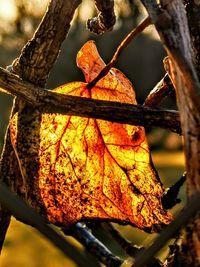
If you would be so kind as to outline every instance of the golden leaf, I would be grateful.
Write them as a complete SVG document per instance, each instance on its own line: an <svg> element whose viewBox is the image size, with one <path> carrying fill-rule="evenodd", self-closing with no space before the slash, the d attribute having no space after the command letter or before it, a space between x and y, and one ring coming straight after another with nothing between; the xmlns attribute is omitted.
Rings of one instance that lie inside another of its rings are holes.
<svg viewBox="0 0 200 267"><path fill-rule="evenodd" d="M25 107L22 111L15 115L10 124L12 142L18 158L28 202L35 207L39 207L40 212L46 215L50 222L60 225L68 226L78 221L85 220L108 220L131 224L143 229L148 229L155 225L168 224L171 219L171 215L162 209L161 200L163 193L162 185L151 161L149 150L143 127L114 123L97 119L55 114L42 114L30 107ZM116 101L135 104L135 94L131 82L118 70L114 68L89 91L85 82L75 82L64 85L54 90L59 93L96 99ZM98 53L94 41L88 41L77 54L77 65L82 69L87 82L91 81L105 65Z"/></svg>

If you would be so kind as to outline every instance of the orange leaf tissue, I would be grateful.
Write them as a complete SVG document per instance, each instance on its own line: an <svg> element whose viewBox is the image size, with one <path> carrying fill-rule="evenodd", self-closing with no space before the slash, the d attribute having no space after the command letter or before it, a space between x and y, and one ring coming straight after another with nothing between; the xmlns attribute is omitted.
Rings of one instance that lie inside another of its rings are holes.
<svg viewBox="0 0 200 267"><path fill-rule="evenodd" d="M42 113L37 109L27 107L16 113L10 123L11 139L19 164L22 176L21 193L29 204L35 208L54 224L68 227L79 221L99 220L130 224L147 231L156 229L162 225L168 224L172 218L171 214L163 209L161 202L164 190L152 162L145 134L144 127L109 122L104 120L75 116ZM84 73L86 82L72 82L54 89L56 93L102 100L115 101L132 104L136 104L135 93L131 83L122 72L114 68L91 89L87 89L87 84L94 79L105 66L105 64L99 55L94 42L89 40L77 54L77 65Z"/></svg>

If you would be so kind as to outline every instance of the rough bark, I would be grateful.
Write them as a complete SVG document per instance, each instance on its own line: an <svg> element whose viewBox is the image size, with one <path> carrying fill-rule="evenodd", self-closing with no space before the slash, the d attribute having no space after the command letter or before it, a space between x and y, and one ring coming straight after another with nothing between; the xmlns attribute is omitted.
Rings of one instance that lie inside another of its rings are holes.
<svg viewBox="0 0 200 267"><path fill-rule="evenodd" d="M200 190L200 184L199 180L200 172L200 147L199 143L200 139L200 85L195 67L192 60L192 48L185 8L182 1L175 0L173 1L161 1L159 6L156 1L143 0L143 2L148 11L150 16L156 27L169 56L169 60L168 73L171 78L177 93L177 102L180 113L184 140L184 145L186 165L187 175L187 192L189 197ZM200 219L198 215L193 222L186 228L185 237L182 247L182 254L187 265L200 266Z"/></svg>
<svg viewBox="0 0 200 267"><path fill-rule="evenodd" d="M149 94L146 99L144 103L144 106L151 107L157 107L160 105L164 98L165 98L171 94L174 90L174 88L168 75L166 73L165 76L160 80Z"/></svg>
<svg viewBox="0 0 200 267"><path fill-rule="evenodd" d="M186 9L188 21L190 32L192 43L192 51L193 61L195 65L199 79L200 77L200 18L200 3L199 1L191 0L185 0Z"/></svg>
<svg viewBox="0 0 200 267"><path fill-rule="evenodd" d="M47 12L43 18L43 19L31 41L24 47L20 56L17 60L14 61L11 71L18 75L19 77L36 85L44 86L49 73L59 53L62 42L68 32L72 18L76 8L79 4L81 0L72 0L68 1L60 0L52 0L49 4ZM9 128L8 128L5 139L4 147L2 152L0 166L0 177L4 177L5 177L3 181L13 189L22 187L22 183L21 176L17 161L12 146L10 138ZM1 238L0 251L4 240L7 228L10 220L10 213L2 206L0 206L0 234ZM17 98L13 105L11 117L19 108L24 105L24 102L19 102ZM0 183L3 179L1 178Z"/></svg>
<svg viewBox="0 0 200 267"><path fill-rule="evenodd" d="M179 115L177 111L173 111L152 109L144 106L134 105L116 102L98 100L79 97L63 95L34 86L32 84L23 81L14 75L0 68L0 85L5 89L9 90L9 92L19 97L25 101L30 105L37 108L42 112L58 113L83 116L102 119L114 122L125 123L133 125L139 125L149 127L160 127L165 128L180 134L180 126Z"/></svg>
<svg viewBox="0 0 200 267"><path fill-rule="evenodd" d="M95 0L95 4L98 14L96 17L92 18L87 21L87 26L89 30L97 34L100 34L107 31L111 31L116 21L116 19L114 11L114 0Z"/></svg>
<svg viewBox="0 0 200 267"><path fill-rule="evenodd" d="M38 28L35 33L33 37L25 46L22 50L20 57L15 60L13 64L13 72L17 74L19 77L36 85L44 86L47 80L49 73L59 54L61 45L65 38L70 28L70 24L77 6L80 4L81 0L72 0L68 1L58 0L51 0L46 13Z"/></svg>
<svg viewBox="0 0 200 267"><path fill-rule="evenodd" d="M199 190L200 185L199 181L200 167L200 148L199 144L200 136L200 86L197 73L199 64L199 41L197 33L199 28L195 28L195 24L192 16L188 15L190 26L191 35L193 37L193 44L191 44L185 11L183 4L180 0L168 1L161 0L159 6L158 1L142 0L148 11L150 16L158 31L169 56L168 73L172 80L177 93L177 101L181 116L181 121L184 139L184 144L186 159L188 196L192 195ZM33 39L25 46L21 55L13 64L12 71L24 80L28 81L37 86L44 86L49 72L55 61L58 55L61 44L69 28L74 11L79 3L79 1L57 1L51 0L49 8ZM112 112L112 116L116 122L131 122L131 116L136 113L132 105L126 106L116 102L113 106L104 101L96 101L88 99L70 98L61 96L44 90L40 95L40 87L32 87L26 84L30 88L37 91L28 100L29 104L38 100L39 105L44 101L40 111L45 111L44 106L48 108L45 110L52 113L50 106L53 106L53 112L66 112L67 110L72 114L81 113L80 104L87 110L82 113L83 116L93 116L94 112L100 112L94 117L109 120L110 116L104 114ZM189 265L196 266L200 266L200 229L199 216L198 215L192 223L186 229L182 253L184 257L184 262ZM15 156L11 144L8 130L6 141L3 152L1 162L0 174L3 173L6 178L5 182L15 189L20 187L22 182L20 179L16 180L20 175ZM152 115L152 110L141 107L134 107L145 113L139 117L138 122L132 122L134 124L145 123L145 126L158 125L162 125L162 119L166 123L166 115L155 120L148 122ZM3 242L4 236L10 219L10 215L5 208L1 205L0 214L0 242ZM13 113L26 104L23 100L17 100L13 108ZM189 1L186 1L188 14L195 15L194 10L190 8ZM23 87L23 82L18 81L21 87L16 94L22 97L24 92L20 91ZM156 118L162 115L162 111L153 111ZM173 113L177 124L177 113ZM195 59L196 67L194 67L192 59ZM197 1L190 2L197 6ZM17 88L13 86L13 91ZM56 108L57 104L62 104ZM193 55L191 52L193 46ZM9 83L6 88L9 89Z"/></svg>
<svg viewBox="0 0 200 267"><path fill-rule="evenodd" d="M31 41L23 48L22 53L18 59L14 61L13 66L9 69L20 77L16 81L16 76L15 76L6 72L6 76L1 72L1 78L10 85L13 89L12 93L17 96L17 100L13 107L13 114L21 108L27 102L31 103L30 110L33 104L41 101L45 94L42 93L44 88L39 87L45 85L48 74L58 56L62 42L64 39L69 29L72 17L76 8L80 2L80 0L72 0L68 1L60 0L52 0L49 5L48 10ZM12 147L8 128L8 131L2 156L0 173L5 175L3 181L10 185L15 192L17 190L20 195L23 196L22 188L23 184L15 155ZM102 262L111 264L108 266L113 266L115 263L119 265L123 262L106 250L98 240L94 239L85 228L85 233L87 236L87 242L93 242L92 253ZM3 205L0 210L0 249L3 244L4 239L10 219L10 215ZM78 256L78 265L86 264L91 265L88 256L88 262L86 259L81 262L81 257ZM21 84L21 86L17 86L11 82L15 82ZM26 95L28 99L22 97ZM76 233L79 229L74 229ZM73 253L77 253L75 249ZM69 249L66 246L65 250Z"/></svg>
<svg viewBox="0 0 200 267"><path fill-rule="evenodd" d="M69 234L76 238L81 244L83 244L87 251L96 256L99 261L109 267L116 267L120 266L124 262L116 256L115 256L92 234L89 228L85 225L81 223L77 223L70 233L65 229L62 231L68 235Z"/></svg>
<svg viewBox="0 0 200 267"><path fill-rule="evenodd" d="M189 174L189 178L185 181L187 181L187 193L189 198L192 195L197 191L200 191L199 177L200 153L200 148L199 144L200 136L200 118L196 119L197 115L192 114L185 100L183 93L179 91L181 87L186 90L185 85L181 76L180 72L175 63L171 61L169 63L169 72L172 79L174 83L176 89L179 109L181 113L181 122L183 126L184 145L186 161L187 177ZM186 266L190 265L193 266L199 266L200 262L200 233L199 216L196 216L194 220L189 224L187 225L184 236L181 251Z"/></svg>

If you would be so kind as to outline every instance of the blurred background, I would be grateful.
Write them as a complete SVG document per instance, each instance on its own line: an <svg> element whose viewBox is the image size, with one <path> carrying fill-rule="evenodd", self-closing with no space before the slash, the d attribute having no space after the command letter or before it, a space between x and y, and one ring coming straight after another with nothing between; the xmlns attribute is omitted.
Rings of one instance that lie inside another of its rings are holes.
<svg viewBox="0 0 200 267"><path fill-rule="evenodd" d="M117 18L116 24L112 32L107 33L100 35L96 35L90 32L86 28L86 22L88 18L95 16L96 12L93 0L84 0L77 11L67 38L63 44L60 55L50 74L46 88L54 88L67 82L83 80L83 75L76 66L76 54L81 47L87 40L92 39L96 41L98 49L105 62L110 60L115 50L124 37L132 30L145 15L144 9L141 5L139 0L115 0L115 11ZM41 19L45 11L48 1L46 0L0 0L0 66L5 68L12 63L13 60L20 55L20 52L25 43L31 38ZM151 26L142 34L135 39L122 54L118 62L117 66L131 81L135 88L138 102L142 104L149 92L163 76L164 72L162 60L165 56L165 53L154 28ZM70 260L65 258L45 240L37 234L35 230L14 220L13 221L9 230L3 251L0 260L0 267L6 267L14 265L16 267L31 267L44 266L48 267L67 266L75 266ZM184 159L182 151L181 137L168 131L161 129L147 129L149 143L152 151L153 160L165 187L172 185L182 174L184 170ZM7 95L0 93L0 151L2 148L4 136L7 125L13 98ZM140 244L144 239L151 240L152 236L143 233L130 227L122 227L118 226L125 236L135 243ZM176 108L175 99L175 95L172 95L162 102L162 108ZM106 237L104 240L116 254L120 255L121 252L117 246L111 243ZM184 189L179 196L184 200ZM183 204L179 204L174 210L176 212Z"/></svg>

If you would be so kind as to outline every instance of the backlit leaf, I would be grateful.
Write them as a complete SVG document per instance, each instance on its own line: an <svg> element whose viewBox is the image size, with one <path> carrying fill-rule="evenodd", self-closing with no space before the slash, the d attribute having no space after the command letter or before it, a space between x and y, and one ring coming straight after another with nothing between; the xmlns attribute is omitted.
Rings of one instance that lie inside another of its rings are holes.
<svg viewBox="0 0 200 267"><path fill-rule="evenodd" d="M151 161L149 150L143 127L114 123L97 119L55 114L41 114L39 110L27 106L16 114L10 124L12 143L17 155L22 174L25 192L28 203L36 208L46 216L53 223L68 226L80 220L108 220L131 224L143 229L148 229L155 225L160 225L170 223L171 215L162 209L161 200L163 193L162 185ZM97 99L115 101L136 104L135 94L132 84L119 70L113 68L92 90L87 90L87 84L82 82L75 82L67 84L54 90L59 93ZM85 76L86 82L91 81L105 65L98 53L94 42L88 41L77 54L77 64L82 70Z"/></svg>

